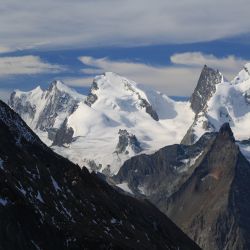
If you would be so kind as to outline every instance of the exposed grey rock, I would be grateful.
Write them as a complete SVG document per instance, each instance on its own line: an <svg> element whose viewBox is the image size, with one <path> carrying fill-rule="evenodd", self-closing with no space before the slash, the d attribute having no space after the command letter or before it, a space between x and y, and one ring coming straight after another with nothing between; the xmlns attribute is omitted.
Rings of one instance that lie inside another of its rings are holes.
<svg viewBox="0 0 250 250"><path fill-rule="evenodd" d="M41 102L44 106L39 114L35 113L42 107L37 107L31 104L29 100L29 92L17 96L15 91L12 93L9 102L9 106L13 109L22 117L29 117L31 124L36 114L36 120L33 129L39 129L43 131L48 131L50 138L54 138L54 132L53 128L55 121L59 114L64 113L70 115L76 108L78 106L79 100L70 94L66 92L58 87L59 81L53 81L47 90L41 90Z"/></svg>
<svg viewBox="0 0 250 250"><path fill-rule="evenodd" d="M45 108L44 108L39 116L38 123L37 121L36 129L39 129L43 131L47 131L49 129L53 127L55 120L58 115L58 113L63 112L70 114L74 111L79 101L73 98L72 97L69 93L64 92L57 88L57 81L53 81L50 85L47 92L45 94L45 99L47 100Z"/></svg>
<svg viewBox="0 0 250 250"><path fill-rule="evenodd" d="M153 108L152 106L148 101L141 97L141 95L136 91L135 91L129 83L125 82L124 84L127 89L136 94L140 102L139 104L141 108L145 108L146 113L148 113L154 120L158 121L159 119L159 117L157 113Z"/></svg>
<svg viewBox="0 0 250 250"><path fill-rule="evenodd" d="M96 81L94 80L91 87L90 92L87 97L85 101L85 105L86 103L90 108L93 105L98 98L98 97L95 93L96 90L98 90L98 86Z"/></svg>
<svg viewBox="0 0 250 250"><path fill-rule="evenodd" d="M142 151L140 144L135 135L128 133L128 132L125 128L124 130L120 129L118 133L119 135L119 140L117 145L116 148L115 152L119 154L123 153L128 154L128 152L127 150L129 146L135 153L138 153Z"/></svg>
<svg viewBox="0 0 250 250"><path fill-rule="evenodd" d="M68 129L67 124L67 118L66 118L59 129L56 131L55 136L53 141L52 146L63 146L65 144L70 144L73 140L74 131L73 128L69 127Z"/></svg>
<svg viewBox="0 0 250 250"><path fill-rule="evenodd" d="M195 113L195 118L193 123L188 130L181 142L183 144L189 145L194 143L197 139L193 129L195 126L199 117L203 116L206 117L206 112L207 104L210 98L212 97L216 90L216 84L220 83L222 81L222 77L221 73L217 70L212 69L205 65L203 68L201 73L196 87L190 99L191 107ZM214 131L214 128L212 124L208 121L204 121L202 125L204 127L202 128L207 128L207 130ZM228 121L230 121L230 118L227 111L225 110L221 110L221 116L224 116L228 118Z"/></svg>
<svg viewBox="0 0 250 250"><path fill-rule="evenodd" d="M246 103L250 104L250 90L246 91L244 97L245 95L245 99Z"/></svg>
<svg viewBox="0 0 250 250"><path fill-rule="evenodd" d="M48 139L52 140L52 145L61 146L68 143L72 142L74 132L72 128L67 128L67 117L62 124L60 124L59 128L55 128L55 121L60 114L62 120L63 115L66 117L73 113L78 106L79 101L78 97L73 95L62 87L64 85L57 81L53 81L50 85L47 90L40 90L41 94L37 96L41 99L41 104L43 106L40 113L36 113L38 107L32 106L28 100L29 92L26 95L25 93L17 96L15 92L12 93L10 98L9 105L20 115L24 117L28 117L31 119L30 124L36 115L36 120L32 128L44 131L48 133Z"/></svg>
<svg viewBox="0 0 250 250"><path fill-rule="evenodd" d="M48 139L52 141L52 143L55 139L58 129L54 128L49 128L48 130L47 128L48 135Z"/></svg>
<svg viewBox="0 0 250 250"><path fill-rule="evenodd" d="M140 101L141 99L141 107L145 108L146 111L154 120L159 121L159 118L157 113L153 108L145 99L141 98Z"/></svg>
<svg viewBox="0 0 250 250"><path fill-rule="evenodd" d="M212 96L216 89L216 86L214 86L222 81L222 76L219 71L208 67L205 65L203 68L201 73L196 87L190 99L191 107L195 113L196 114L200 113L205 108L208 101Z"/></svg>
<svg viewBox="0 0 250 250"><path fill-rule="evenodd" d="M250 74L248 69L245 65L243 68L248 74L250 77Z"/></svg>
<svg viewBox="0 0 250 250"><path fill-rule="evenodd" d="M18 114L22 116L23 115L27 115L32 119L34 118L36 111L36 106L31 104L27 99L24 105L22 103L22 99L18 97L16 97L16 93L15 91L11 93L10 98L8 104L9 106L15 110Z"/></svg>
<svg viewBox="0 0 250 250"><path fill-rule="evenodd" d="M88 166L90 169L92 171L97 173L102 168L102 164L98 164L93 160L89 160L88 162Z"/></svg>

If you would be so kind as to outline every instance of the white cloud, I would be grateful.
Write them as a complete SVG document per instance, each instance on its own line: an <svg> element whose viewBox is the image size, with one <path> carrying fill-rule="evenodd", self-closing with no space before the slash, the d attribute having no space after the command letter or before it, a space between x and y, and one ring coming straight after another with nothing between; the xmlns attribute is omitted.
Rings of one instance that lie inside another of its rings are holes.
<svg viewBox="0 0 250 250"><path fill-rule="evenodd" d="M4 57L0 57L0 77L4 77L8 75L29 74L50 73L56 73L61 71L65 69L61 66L56 64L52 64L42 61L40 57L36 56L29 55L29 56Z"/></svg>
<svg viewBox="0 0 250 250"><path fill-rule="evenodd" d="M245 63L245 60L231 56L224 58L218 58L212 55L208 55L197 52L186 52L188 53L176 54L171 57L172 65L162 67L126 61L114 61L104 58L97 59L92 57L83 56L78 59L89 68L82 69L82 72L86 74L96 75L106 71L112 71L129 78L139 83L148 85L155 89L157 89L168 95L189 96L195 87L202 67L206 64L211 67L218 69L230 79L242 68ZM64 80L68 85L77 86L90 86L92 79L91 77L83 78L69 78Z"/></svg>
<svg viewBox="0 0 250 250"><path fill-rule="evenodd" d="M66 84L70 86L77 87L90 87L92 82L93 82L93 77L65 77L64 79L63 77L63 82Z"/></svg>
<svg viewBox="0 0 250 250"><path fill-rule="evenodd" d="M230 79L238 72L236 71L240 69L249 61L239 58L238 58L232 55L226 56L228 57L219 58L211 54L210 55L204 54L200 52L187 52L185 53L181 53L172 55L170 59L173 64L178 64L182 65L198 67L207 64L207 65L215 68L218 69Z"/></svg>
<svg viewBox="0 0 250 250"><path fill-rule="evenodd" d="M179 67L170 66L168 67L159 67L140 63L120 61L113 61L106 58L97 59L90 57L84 57L79 58L82 63L88 66L94 67L96 68L88 68L82 69L82 72L93 75L99 74L103 72L110 71L114 72L129 78L137 82L150 86L155 89L159 90L169 95L189 95L196 83L201 68ZM87 79L83 78L64 79L67 84L74 86L89 86L92 81L89 77Z"/></svg>
<svg viewBox="0 0 250 250"><path fill-rule="evenodd" d="M1 2L0 11L0 29L1 45L13 48L41 47L76 46L89 46L132 45L170 43L179 43L203 41L208 41L242 34L250 32L249 19L249 12L250 4L249 0L223 0L217 1L213 0L209 1L193 0L174 1L166 0L129 0L125 1L113 0L76 0L72 1L66 0L48 0L38 1L28 0L24 3L19 0L9 0Z"/></svg>

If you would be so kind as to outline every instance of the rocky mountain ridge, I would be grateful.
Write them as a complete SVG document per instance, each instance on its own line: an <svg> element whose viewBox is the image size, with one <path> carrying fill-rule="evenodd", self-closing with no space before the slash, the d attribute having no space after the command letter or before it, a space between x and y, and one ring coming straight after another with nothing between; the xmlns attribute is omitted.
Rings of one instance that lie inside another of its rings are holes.
<svg viewBox="0 0 250 250"><path fill-rule="evenodd" d="M250 88L250 77L248 71L250 64L246 64L236 77L231 81L227 81L220 72L216 71L205 66L202 71L196 88L190 100L191 107L196 114L193 123L187 132L182 141L183 144L191 144L198 140L205 132L210 132L219 131L220 127L223 123L228 122L232 129L237 140L239 141L249 139L250 135L247 129L250 119L250 108L248 99Z"/></svg>
<svg viewBox="0 0 250 250"><path fill-rule="evenodd" d="M12 109L0 101L0 136L1 140L0 151L0 248L5 250L26 249L129 249L200 249L166 217L147 201L134 199L115 190L94 174L90 174L86 168L81 168L66 159L56 154L44 144L40 140Z"/></svg>
<svg viewBox="0 0 250 250"><path fill-rule="evenodd" d="M250 211L247 209L250 205L250 191L248 187L248 182L250 178L250 164L240 151L238 146L235 141L233 134L228 123L224 123L219 132L209 133L202 136L199 141L192 145L174 145L168 146L151 155L142 155L136 156L125 162L116 176L113 178L116 183L125 183L131 192L140 197L145 196L149 199L166 214L194 240L200 245L202 249L250 249L250 243L249 239L250 231L249 222L250 216Z"/></svg>

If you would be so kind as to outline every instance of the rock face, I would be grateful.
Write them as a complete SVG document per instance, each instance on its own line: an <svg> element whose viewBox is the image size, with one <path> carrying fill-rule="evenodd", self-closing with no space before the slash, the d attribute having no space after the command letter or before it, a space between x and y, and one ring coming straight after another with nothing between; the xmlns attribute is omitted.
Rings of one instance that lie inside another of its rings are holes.
<svg viewBox="0 0 250 250"><path fill-rule="evenodd" d="M144 99L140 97L139 97L141 104L140 102L140 106L143 108L145 108L146 113L148 113L154 120L159 121L159 118L157 113L149 103Z"/></svg>
<svg viewBox="0 0 250 250"><path fill-rule="evenodd" d="M247 90L244 95L246 103L249 104L250 104L250 90Z"/></svg>
<svg viewBox="0 0 250 250"><path fill-rule="evenodd" d="M112 177L116 182L121 183L126 182L133 193L139 196L146 195L150 200L156 204L163 200L166 201L172 194L178 190L184 181L188 178L199 162L199 158L207 152L207 145L211 144L216 136L216 133L207 133L195 144L190 146L178 144L167 146L163 148L151 155L142 154L138 156L133 157L125 162L116 176Z"/></svg>
<svg viewBox="0 0 250 250"><path fill-rule="evenodd" d="M194 240L199 244L202 249L213 249L217 250L226 249L250 249L250 210L248 209L250 205L250 190L248 184L250 177L250 164L242 154L237 146L229 124L224 124L221 128L219 132L204 135L196 144L188 146L182 145L175 145L164 148L150 156L140 155L133 158L125 163L120 170L118 174L114 179L119 182L126 182L130 188L137 194L143 193L145 195L166 214ZM185 169L182 164L189 161L190 162ZM180 174L175 174L177 169ZM137 175L138 170L140 174Z"/></svg>
<svg viewBox="0 0 250 250"><path fill-rule="evenodd" d="M64 144L70 144L73 140L74 131L73 128L70 127L69 129L67 126L67 117L64 122L63 122L61 126L57 131L56 129L55 137L54 135L52 146L64 146Z"/></svg>
<svg viewBox="0 0 250 250"><path fill-rule="evenodd" d="M190 99L191 107L196 114L197 114L202 111L205 107L208 101L216 91L216 84L220 83L222 81L222 77L221 73L217 70L210 68L205 65L203 68L201 73L196 87Z"/></svg>
<svg viewBox="0 0 250 250"><path fill-rule="evenodd" d="M208 107L208 102L213 95L216 91L216 85L223 81L223 77L221 73L217 70L215 70L205 65L202 70L196 87L190 99L190 104L192 109L196 115L193 123L180 143L189 145L194 143L199 137L195 132L194 127L197 126L197 122L203 118L201 117L206 117L206 110ZM202 128L204 129L204 133L210 131L217 131L207 118L202 121Z"/></svg>
<svg viewBox="0 0 250 250"><path fill-rule="evenodd" d="M48 133L49 138L53 139L56 131L62 125L65 120L75 109L80 101L84 99L85 97L73 91L67 87L60 81L53 81L47 90L43 90L39 87L29 92L16 91L12 93L9 102L9 106L15 110L26 122L33 130L39 130Z"/></svg>
<svg viewBox="0 0 250 250"><path fill-rule="evenodd" d="M44 97L47 101L46 105L40 114L37 122L36 129L45 130L54 126L55 121L59 113L65 112L70 114L71 113L72 113L74 109L77 104L77 100L73 99L67 92L63 92L58 86L60 84L56 81L52 82L49 88Z"/></svg>
<svg viewBox="0 0 250 250"><path fill-rule="evenodd" d="M118 133L119 135L119 140L117 145L116 148L115 152L118 154L124 153L127 154L129 153L129 150L131 150L135 153L138 153L142 151L140 144L135 135L128 133L128 132L125 128L124 130L120 129Z"/></svg>
<svg viewBox="0 0 250 250"><path fill-rule="evenodd" d="M135 85L133 88L132 84L127 81L124 81L124 87L134 95L136 96L139 101L139 107L143 109L145 108L146 113L148 113L155 121L159 121L159 117L157 113L149 102L144 98L143 98L139 92L135 87Z"/></svg>
<svg viewBox="0 0 250 250"><path fill-rule="evenodd" d="M36 105L32 104L29 100L23 100L22 98L18 97L16 97L16 92L12 92L10 97L9 104L16 112L22 116L27 116L31 119L34 119L36 111ZM38 90L39 92L39 89Z"/></svg>
<svg viewBox="0 0 250 250"><path fill-rule="evenodd" d="M0 249L10 250L21 249L117 249L200 249L165 216L147 201L134 199L115 190L94 174L90 174L85 168L81 169L76 165L56 154L44 144L39 139L28 127L13 110L0 101L0 136L1 140L0 151Z"/></svg>
<svg viewBox="0 0 250 250"><path fill-rule="evenodd" d="M175 194L173 194L165 211L184 231L189 232L189 236L193 238L203 249L250 249L250 225L249 227L250 211L246 208L250 206L250 191L247 183L250 177L250 164L244 157L239 150L232 135L232 132L228 124L223 126L215 140L211 146L209 151L203 158L201 162L190 177Z"/></svg>
<svg viewBox="0 0 250 250"><path fill-rule="evenodd" d="M91 107L98 98L96 94L95 93L96 90L98 90L98 85L96 81L94 80L91 87L90 92L87 97L85 101L84 100L85 104L86 104Z"/></svg>

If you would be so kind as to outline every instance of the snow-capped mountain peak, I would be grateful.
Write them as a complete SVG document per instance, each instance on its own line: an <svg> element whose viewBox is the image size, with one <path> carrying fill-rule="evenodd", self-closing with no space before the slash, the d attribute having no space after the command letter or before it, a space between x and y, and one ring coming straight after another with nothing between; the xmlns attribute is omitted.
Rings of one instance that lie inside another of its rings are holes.
<svg viewBox="0 0 250 250"><path fill-rule="evenodd" d="M207 84L205 85L209 93L213 93L207 99L205 95L201 96L206 99L205 107L198 112L192 125L185 136L182 142L186 144L191 144L198 140L204 132L209 132L218 131L223 123L228 122L230 125L235 136L236 140L244 140L250 138L249 126L250 116L250 75L249 77L250 64L248 63L231 82L226 81L225 78L221 77L221 81L216 81L220 78L209 78ZM214 86L211 92L207 86ZM197 89L200 82L199 80L197 87Z"/></svg>
<svg viewBox="0 0 250 250"><path fill-rule="evenodd" d="M95 77L92 86L90 94L87 99L87 103L90 107L96 101L100 103L103 102L109 105L114 109L119 109L125 111L128 109L134 109L132 108L143 110L148 114L155 120L158 122L159 118L157 113L148 100L147 96L143 90L139 88L135 82L112 72L106 72L99 76Z"/></svg>
<svg viewBox="0 0 250 250"><path fill-rule="evenodd" d="M54 129L58 129L62 124L68 115L71 114L79 102L84 100L85 96L78 93L74 90L70 88L65 85L60 81L53 81L47 89L43 90L39 87L27 92L24 92L17 90L12 93L10 97L9 104L25 121L30 127L38 133L46 143L50 142L45 138L52 139L54 135ZM41 131L45 133L45 135L42 135Z"/></svg>
<svg viewBox="0 0 250 250"><path fill-rule="evenodd" d="M96 170L112 174L116 173L125 160L139 153L153 152L163 146L167 144L180 142L186 131L192 122L194 114L187 102L175 102L162 93L149 89L138 84L133 81L112 72L107 72L103 74L95 77L91 86L88 97L83 96L72 90L59 81L53 82L47 90L23 92L21 96L13 93L10 100L11 107L18 112L27 123L40 137L47 145L51 145L59 153L81 166L87 166ZM120 145L118 141L123 142L125 150L117 150L117 145ZM33 96L36 91L39 93L33 99ZM119 131L126 131L123 136ZM33 114L30 110L34 110Z"/></svg>
<svg viewBox="0 0 250 250"><path fill-rule="evenodd" d="M47 90L47 93L51 93L55 94L55 92L59 92L68 94L75 98L76 99L82 100L83 99L83 95L80 94L73 89L69 87L61 81L59 80L55 80L53 81L52 81Z"/></svg>

